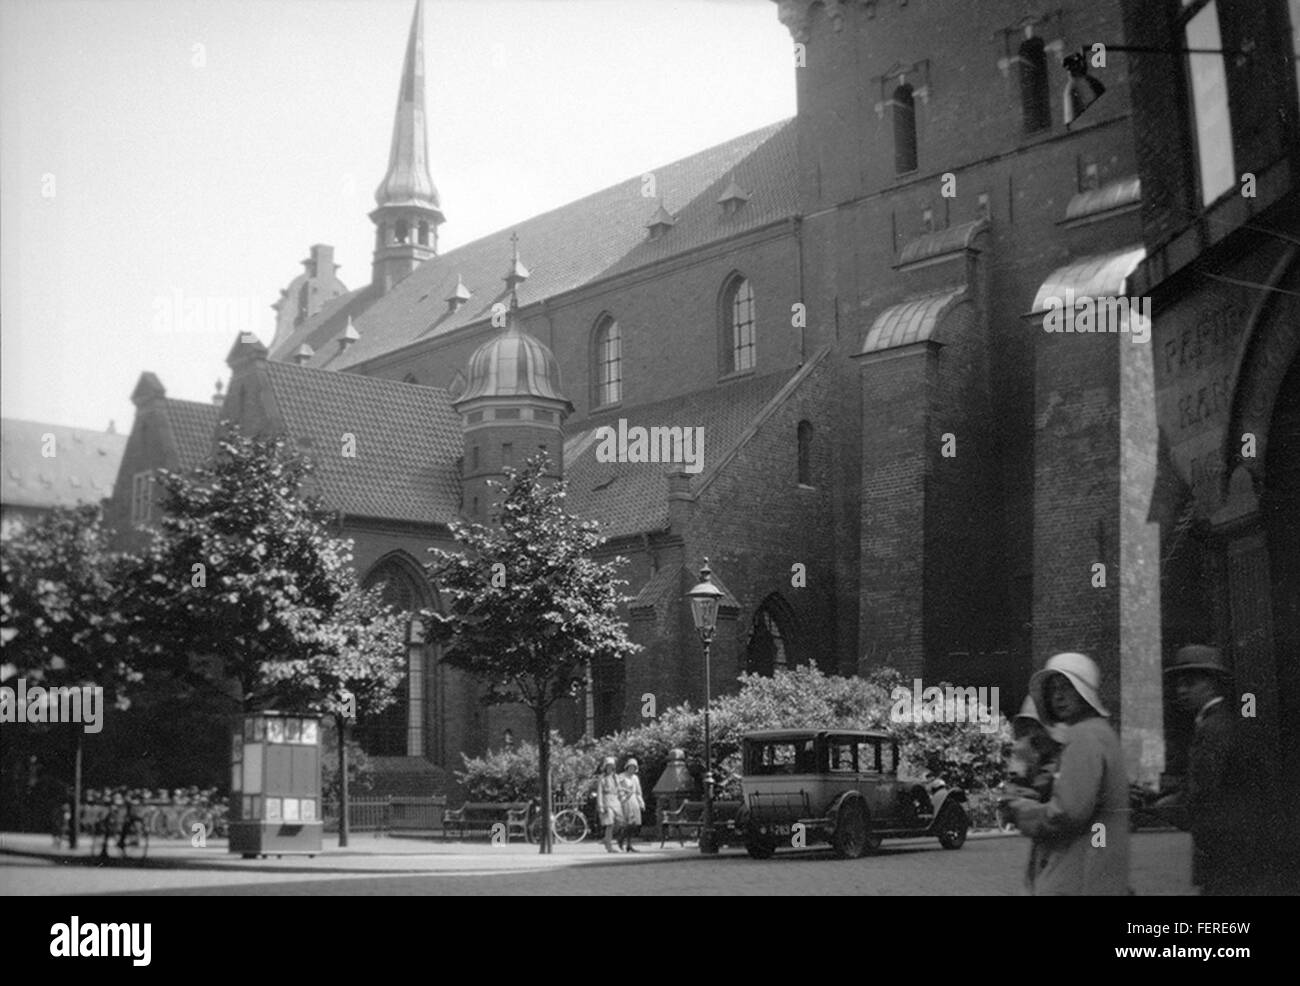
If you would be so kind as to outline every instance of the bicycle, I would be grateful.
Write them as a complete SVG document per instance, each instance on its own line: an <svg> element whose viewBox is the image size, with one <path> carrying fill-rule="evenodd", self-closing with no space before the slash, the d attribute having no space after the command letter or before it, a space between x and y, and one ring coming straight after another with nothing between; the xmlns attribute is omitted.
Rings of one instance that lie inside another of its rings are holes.
<svg viewBox="0 0 1300 986"><path fill-rule="evenodd" d="M554 840L563 843L577 843L585 839L589 832L589 823L580 808L570 806L554 812L551 819L551 831ZM535 807L535 812L528 825L528 840L535 844L540 841L542 829L542 818L540 810Z"/></svg>
<svg viewBox="0 0 1300 986"><path fill-rule="evenodd" d="M149 840L148 827L142 817L136 813L132 804L124 801L116 801L96 823L92 854L103 860L108 860L110 843L114 844L122 858L142 860L147 856Z"/></svg>

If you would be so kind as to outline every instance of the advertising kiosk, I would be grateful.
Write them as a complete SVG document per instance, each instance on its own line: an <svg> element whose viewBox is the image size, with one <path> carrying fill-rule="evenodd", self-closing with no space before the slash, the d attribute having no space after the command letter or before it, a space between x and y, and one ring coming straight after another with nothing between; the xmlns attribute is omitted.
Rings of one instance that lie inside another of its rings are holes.
<svg viewBox="0 0 1300 986"><path fill-rule="evenodd" d="M229 850L248 858L271 855L298 854L314 855L322 850L323 822L321 815L321 722L319 717L268 711L244 715L233 731L231 749L231 787L229 837Z"/></svg>

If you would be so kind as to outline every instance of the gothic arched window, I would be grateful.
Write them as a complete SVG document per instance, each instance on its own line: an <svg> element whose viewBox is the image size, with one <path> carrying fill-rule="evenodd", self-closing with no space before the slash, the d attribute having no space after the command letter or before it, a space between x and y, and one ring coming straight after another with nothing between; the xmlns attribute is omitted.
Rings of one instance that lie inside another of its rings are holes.
<svg viewBox="0 0 1300 986"><path fill-rule="evenodd" d="M917 170L917 141L914 91L911 85L904 83L895 88L892 99L894 131L896 173L903 174Z"/></svg>
<svg viewBox="0 0 1300 986"><path fill-rule="evenodd" d="M793 625L793 615L787 603L778 594L774 593L766 598L756 611L751 628L746 657L746 672L770 676L778 669L789 667L797 663L792 652L791 634Z"/></svg>
<svg viewBox="0 0 1300 986"><path fill-rule="evenodd" d="M621 350L621 331L618 322L611 316L605 315L597 324L593 337L593 379L595 383L593 406L598 407L618 403L622 395Z"/></svg>
<svg viewBox="0 0 1300 986"><path fill-rule="evenodd" d="M737 273L728 282L722 295L722 347L724 355L722 373L739 372L754 369L756 362L755 302L753 290L749 280Z"/></svg>
<svg viewBox="0 0 1300 986"><path fill-rule="evenodd" d="M1025 40L1019 47L1019 73L1024 127L1025 133L1032 133L1049 128L1051 124L1050 95L1048 84L1048 69L1045 45L1041 38L1034 37Z"/></svg>
<svg viewBox="0 0 1300 986"><path fill-rule="evenodd" d="M424 644L413 639L407 651L406 675L398 690L397 700L383 712L359 718L356 733L363 750L373 756L423 756L425 752L426 720L426 668L430 665ZM415 614L425 607L428 594L419 582L418 565L391 555L377 564L362 581L363 589L379 588L381 601L401 613Z"/></svg>

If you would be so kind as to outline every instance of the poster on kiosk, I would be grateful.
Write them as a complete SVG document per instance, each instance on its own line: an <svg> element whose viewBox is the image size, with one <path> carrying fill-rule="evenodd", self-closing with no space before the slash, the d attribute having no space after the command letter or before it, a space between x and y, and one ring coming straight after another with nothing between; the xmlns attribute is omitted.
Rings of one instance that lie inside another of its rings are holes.
<svg viewBox="0 0 1300 986"><path fill-rule="evenodd" d="M244 715L233 731L231 749L231 819L229 827L229 850L248 858L271 855L300 854L314 855L322 850L323 822L321 815L321 718L268 711Z"/></svg>

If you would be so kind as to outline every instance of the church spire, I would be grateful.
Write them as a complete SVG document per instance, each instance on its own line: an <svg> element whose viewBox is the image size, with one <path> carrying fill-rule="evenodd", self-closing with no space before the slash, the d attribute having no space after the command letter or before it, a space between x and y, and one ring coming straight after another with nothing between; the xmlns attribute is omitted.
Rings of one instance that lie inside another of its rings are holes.
<svg viewBox="0 0 1300 986"><path fill-rule="evenodd" d="M388 169L376 192L377 206L419 205L437 213L437 221L442 222L439 196L429 171L425 109L422 0L417 0L413 16L403 68L394 122Z"/></svg>
<svg viewBox="0 0 1300 986"><path fill-rule="evenodd" d="M400 83L387 171L376 191L377 208L371 214L377 232L373 277L374 283L385 291L422 262L436 255L438 227L444 220L438 193L429 170L425 109L422 0L416 0Z"/></svg>

